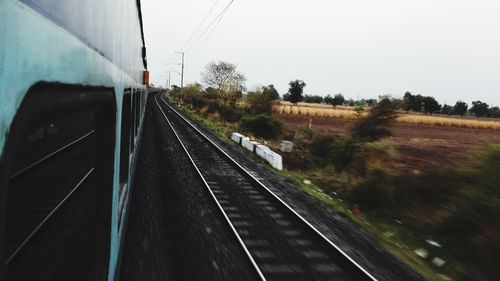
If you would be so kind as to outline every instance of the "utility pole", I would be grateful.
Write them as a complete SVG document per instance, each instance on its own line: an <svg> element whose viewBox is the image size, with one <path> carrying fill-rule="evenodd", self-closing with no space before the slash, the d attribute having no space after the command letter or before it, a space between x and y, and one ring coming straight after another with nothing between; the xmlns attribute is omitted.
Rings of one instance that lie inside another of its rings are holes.
<svg viewBox="0 0 500 281"><path fill-rule="evenodd" d="M182 64L181 79L181 88L183 87L184 83L184 73L185 59L184 61L185 57L185 53L183 51L182 53Z"/></svg>
<svg viewBox="0 0 500 281"><path fill-rule="evenodd" d="M181 88L183 88L184 82L184 76L185 60L185 53L183 52L177 52L177 53L182 55L182 60L181 67L182 65L181 76Z"/></svg>
<svg viewBox="0 0 500 281"><path fill-rule="evenodd" d="M171 71L168 71L168 76L167 89L170 90L171 86Z"/></svg>

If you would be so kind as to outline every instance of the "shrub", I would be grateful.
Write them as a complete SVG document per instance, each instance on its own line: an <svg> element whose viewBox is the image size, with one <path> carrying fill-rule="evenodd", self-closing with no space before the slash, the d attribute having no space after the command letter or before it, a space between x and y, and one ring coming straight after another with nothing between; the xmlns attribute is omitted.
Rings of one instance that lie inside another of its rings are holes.
<svg viewBox="0 0 500 281"><path fill-rule="evenodd" d="M393 133L386 127L397 117L396 111L397 105L388 99L385 99L381 101L371 109L367 116L360 119L351 130L351 135L352 139L358 142L373 142L385 137L389 136Z"/></svg>
<svg viewBox="0 0 500 281"><path fill-rule="evenodd" d="M208 99L207 99L203 96L200 94L190 94L188 97L190 103L194 109L199 109L205 107L208 103Z"/></svg>
<svg viewBox="0 0 500 281"><path fill-rule="evenodd" d="M310 145L312 141L316 135L316 131L307 125L300 125L296 130L294 134L293 139L295 146L299 147L303 149Z"/></svg>
<svg viewBox="0 0 500 281"><path fill-rule="evenodd" d="M378 208L381 206L392 205L393 186L391 181L392 177L389 169L381 163L369 163L367 166L366 177L349 192L348 197L349 201L359 204L360 206L369 210L373 210Z"/></svg>
<svg viewBox="0 0 500 281"><path fill-rule="evenodd" d="M246 116L241 119L240 124L241 129L244 131L254 135L254 136L263 138L268 139L276 139L282 134L284 126L280 121L268 115L264 115L260 115L252 116Z"/></svg>
<svg viewBox="0 0 500 281"><path fill-rule="evenodd" d="M452 249L456 256L461 256L464 263L471 263L471 267L475 269L473 274L467 274L467 280L473 279L480 280L494 280L500 271L497 265L500 255L500 190L499 186L500 178L500 147L487 147L481 150L469 153L468 165L456 168L453 176L460 179L459 185L455 187L459 190L451 216L438 227L438 231L442 236L446 235L450 241L454 242L456 248Z"/></svg>
<svg viewBox="0 0 500 281"><path fill-rule="evenodd" d="M330 154L332 145L333 145L336 139L334 136L328 135L327 136L323 135L317 135L312 141L310 148L311 155L312 155L318 164L322 166L329 163Z"/></svg>
<svg viewBox="0 0 500 281"><path fill-rule="evenodd" d="M235 108L230 108L224 107L219 110L220 114L220 115L224 121L231 123L235 123L239 121L242 117L242 112L239 110Z"/></svg>
<svg viewBox="0 0 500 281"><path fill-rule="evenodd" d="M247 104L247 109L250 113L255 114L272 114L274 102L274 98L271 92L265 92L260 91L256 92L249 92L246 98Z"/></svg>
<svg viewBox="0 0 500 281"><path fill-rule="evenodd" d="M322 166L326 165L330 165L334 167L336 171L340 172L346 168L351 162L352 157L351 153L354 152L353 148L351 143L346 142L338 137L330 135L319 135L315 136L310 145L310 150L311 154L315 159L318 164Z"/></svg>
<svg viewBox="0 0 500 281"><path fill-rule="evenodd" d="M358 144L356 148L356 154L352 155L353 157L349 168L351 173L358 176L366 176L369 170L370 165L377 164L384 165L388 167L392 165L397 160L398 156L397 150L391 142L385 141L380 141L378 142L374 142L362 144Z"/></svg>

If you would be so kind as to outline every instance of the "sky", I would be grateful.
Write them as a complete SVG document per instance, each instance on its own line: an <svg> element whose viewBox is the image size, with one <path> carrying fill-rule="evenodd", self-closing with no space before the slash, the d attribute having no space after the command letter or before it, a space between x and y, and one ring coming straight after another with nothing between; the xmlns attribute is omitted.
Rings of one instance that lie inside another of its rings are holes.
<svg viewBox="0 0 500 281"><path fill-rule="evenodd" d="M249 91L273 83L281 94L287 92L289 81L299 79L306 82L305 94L326 96L341 93L348 98L376 98L380 95L403 96L407 90L415 94L434 96L441 103L454 104L458 99L469 103L477 99L500 107L500 0L342 0L235 0L215 29L210 28L203 34L209 25L231 0L142 0L148 62L152 83L165 87L169 71L177 71L171 73L171 84L180 85L180 69L181 55L175 52L185 51L185 84L202 81L200 75L207 63L221 61L237 64L239 71L247 77L246 86ZM208 17L196 35L198 27L208 13Z"/></svg>

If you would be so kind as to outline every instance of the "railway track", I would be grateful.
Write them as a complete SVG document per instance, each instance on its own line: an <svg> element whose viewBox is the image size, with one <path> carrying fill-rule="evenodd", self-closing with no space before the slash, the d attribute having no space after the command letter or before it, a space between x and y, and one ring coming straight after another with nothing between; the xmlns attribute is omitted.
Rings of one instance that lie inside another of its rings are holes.
<svg viewBox="0 0 500 281"><path fill-rule="evenodd" d="M261 280L377 280L329 240L273 193L248 171L247 171L166 102L160 97L156 97L156 102L159 109L200 176L242 248L257 272Z"/></svg>

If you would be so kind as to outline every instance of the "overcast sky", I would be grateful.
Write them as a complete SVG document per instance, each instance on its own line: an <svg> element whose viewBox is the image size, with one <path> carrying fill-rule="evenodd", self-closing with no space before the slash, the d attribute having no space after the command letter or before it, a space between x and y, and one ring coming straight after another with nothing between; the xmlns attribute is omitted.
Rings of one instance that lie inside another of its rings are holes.
<svg viewBox="0 0 500 281"><path fill-rule="evenodd" d="M203 36L186 54L185 84L200 81L200 73L208 62L221 60L237 64L239 71L247 77L246 86L250 91L261 85L274 84L281 94L287 91L289 80L300 79L306 82L305 94L322 95L341 93L348 98L375 98L379 95L390 94L395 97L400 97L407 91L418 94L435 96L441 103L453 104L459 99L469 102L479 99L485 102L500 105L500 1L496 0L316 0L235 0L216 29L207 40ZM170 67L180 72L180 66L166 63L180 63L180 55L173 53L187 49L185 45L216 0L142 0L149 67L153 84L165 86ZM219 0L212 13L199 32L204 30L230 0ZM172 72L172 84L180 84L180 76Z"/></svg>

